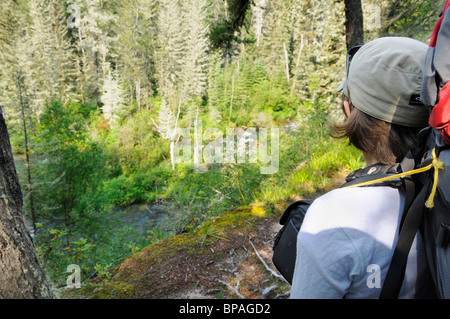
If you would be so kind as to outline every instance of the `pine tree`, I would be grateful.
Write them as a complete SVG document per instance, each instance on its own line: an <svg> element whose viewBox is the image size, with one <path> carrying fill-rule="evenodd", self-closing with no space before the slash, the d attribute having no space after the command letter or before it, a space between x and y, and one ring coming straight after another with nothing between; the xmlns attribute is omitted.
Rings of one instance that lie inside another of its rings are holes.
<svg viewBox="0 0 450 319"><path fill-rule="evenodd" d="M160 134L162 138L170 140L170 154L172 168L174 171L175 167L174 148L178 134L178 124L180 116L181 110L181 98L178 104L178 109L176 117L172 112L171 109L167 102L163 99L160 106L158 124L152 119L153 122L157 130Z"/></svg>
<svg viewBox="0 0 450 319"><path fill-rule="evenodd" d="M174 109L178 103L180 94L180 73L183 66L183 39L181 15L181 9L179 1L175 0L161 0L159 10L157 36L157 46L155 58L155 62L157 74L158 86L158 92L168 103Z"/></svg>
<svg viewBox="0 0 450 319"><path fill-rule="evenodd" d="M375 34L376 37L394 35L414 38L423 41L427 43L431 33L436 23L437 18L442 11L444 1L426 0L411 0L397 1L393 0L387 1L376 0L368 2L363 1L363 10L370 6L372 10L366 10L365 14L369 14L368 18L372 18L372 14L379 15L379 21L380 25L374 30L365 30Z"/></svg>
<svg viewBox="0 0 450 319"><path fill-rule="evenodd" d="M136 101L138 108L154 94L153 89L153 66L154 63L153 58L154 44L156 32L155 23L156 15L155 13L157 4L155 0L126 0L121 3L118 15L118 41L117 43L118 59L121 65L123 79L128 83L130 100Z"/></svg>
<svg viewBox="0 0 450 319"><path fill-rule="evenodd" d="M103 103L102 109L105 119L107 119L111 125L116 124L117 120L121 117L124 111L123 91L122 91L120 83L120 79L118 73L112 70L110 70L106 76L103 83L101 100Z"/></svg>
<svg viewBox="0 0 450 319"><path fill-rule="evenodd" d="M78 84L82 95L82 99L85 103L93 101L98 107L101 99L103 80L107 75L109 71L109 60L112 54L111 49L114 39L108 32L110 24L114 24L115 17L106 10L104 1L99 0L74 0L75 12L79 14L79 22L75 21L75 26L71 31L72 36L75 40L76 46L79 53L78 66Z"/></svg>
<svg viewBox="0 0 450 319"><path fill-rule="evenodd" d="M55 97L65 103L78 97L74 94L76 67L76 58L68 35L67 20L65 16L65 9L58 0L30 0L30 15L31 23L30 32L33 57L31 61L33 73L32 78L34 82L32 86L36 96L33 107L38 116L42 113L47 100Z"/></svg>
<svg viewBox="0 0 450 319"><path fill-rule="evenodd" d="M343 3L336 3L331 0L327 0L314 4L312 13L315 20L314 30L314 36L312 44L313 49L311 53L315 58L314 62L315 76L311 82L315 80L321 83L308 91L311 101L316 101L320 98L325 103L331 103L331 99L335 96L335 84L340 82L342 79L344 68L335 67L336 65L345 66L346 40L344 30L336 28L336 24L344 25L345 18ZM334 5L336 9L330 11L329 8Z"/></svg>
<svg viewBox="0 0 450 319"><path fill-rule="evenodd" d="M3 72L0 83L0 88L3 93L0 98L1 103L8 112L8 121L14 133L15 141L20 153L22 151L25 156L25 179L23 183L25 186L26 196L28 205L35 234L37 215L34 203L34 191L31 154L33 148L32 144L33 126L33 115L31 104L34 96L30 86L32 82L30 65L29 61L32 56L30 49L30 38L26 29L26 25L24 17L13 14L9 7L5 9L0 16L0 24L4 27L3 32L4 38L9 40L2 43L1 48L2 53L0 59L1 68ZM15 9L19 10L20 6L16 5Z"/></svg>
<svg viewBox="0 0 450 319"><path fill-rule="evenodd" d="M160 104L160 108L158 112L158 117L159 125L154 124L157 126L159 132L164 139L168 139L170 136L171 132L171 128L173 125L174 120L174 116L166 100L164 98Z"/></svg>
<svg viewBox="0 0 450 319"><path fill-rule="evenodd" d="M37 233L36 222L37 224L37 215L34 203L34 188L32 176L31 159L31 132L30 128L32 123L30 103L30 99L27 95L27 88L25 82L25 78L21 70L17 69L15 73L15 85L17 93L17 103L21 124L20 128L23 134L23 150L25 155L26 175L26 187L28 200L33 229L35 234Z"/></svg>
<svg viewBox="0 0 450 319"><path fill-rule="evenodd" d="M209 31L209 27L206 23L207 11L207 0L189 0L183 2L184 10L184 27L185 33L184 52L184 60L182 72L183 81L182 86L182 91L188 98L201 98L204 94L206 89L208 76L207 74L208 68L208 60L209 40L207 36Z"/></svg>
<svg viewBox="0 0 450 319"><path fill-rule="evenodd" d="M282 0L284 1L271 1L266 5L265 14L266 28L262 28L259 37L258 55L264 60L271 79L278 78L279 73L282 73L284 79L286 76L286 64L284 47L289 44L290 36L289 27L290 29L290 21L286 18L286 14L289 12L292 1Z"/></svg>
<svg viewBox="0 0 450 319"><path fill-rule="evenodd" d="M209 77L208 84L208 98L209 114L209 118L212 123L219 123L222 121L222 117L221 112L223 100L222 95L223 97L223 70L221 66L223 61L222 60L220 52L215 49L210 55L208 77Z"/></svg>

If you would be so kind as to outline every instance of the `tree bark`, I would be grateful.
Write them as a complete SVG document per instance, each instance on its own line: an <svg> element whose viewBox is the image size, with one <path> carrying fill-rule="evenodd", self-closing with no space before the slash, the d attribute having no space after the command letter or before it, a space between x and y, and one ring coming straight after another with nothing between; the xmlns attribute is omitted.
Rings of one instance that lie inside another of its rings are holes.
<svg viewBox="0 0 450 319"><path fill-rule="evenodd" d="M345 11L346 19L345 24L346 34L346 38L347 50L356 45L360 45L364 44L363 16L361 0L345 0Z"/></svg>
<svg viewBox="0 0 450 319"><path fill-rule="evenodd" d="M44 271L41 267L32 240L26 227L24 218L22 192L19 183L11 149L10 141L5 121L0 107L0 298L5 299L28 299L49 298L53 297L52 291L48 282Z"/></svg>

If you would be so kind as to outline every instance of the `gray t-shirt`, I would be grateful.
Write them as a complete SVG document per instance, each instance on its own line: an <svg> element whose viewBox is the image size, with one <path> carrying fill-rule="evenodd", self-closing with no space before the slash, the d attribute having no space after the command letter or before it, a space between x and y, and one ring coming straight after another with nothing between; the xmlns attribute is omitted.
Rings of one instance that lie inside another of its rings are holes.
<svg viewBox="0 0 450 319"><path fill-rule="evenodd" d="M397 239L400 220L404 204L404 196L397 188L377 186L378 187L362 187L334 190L315 200L307 213L297 240L297 255L291 293L291 298L312 299L355 298L361 299L378 298L390 263ZM428 294L428 281L426 261L422 239L418 232L413 244L408 259L405 277L399 298L426 298Z"/></svg>

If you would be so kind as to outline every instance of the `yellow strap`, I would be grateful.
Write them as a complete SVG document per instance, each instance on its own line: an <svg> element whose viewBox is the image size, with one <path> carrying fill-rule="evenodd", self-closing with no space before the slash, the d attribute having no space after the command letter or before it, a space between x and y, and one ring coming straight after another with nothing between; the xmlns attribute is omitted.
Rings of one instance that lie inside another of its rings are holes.
<svg viewBox="0 0 450 319"><path fill-rule="evenodd" d="M435 149L434 148L432 152L433 156L433 161L431 165L435 168L434 175L434 181L432 190L428 199L425 204L427 208L431 208L434 207L434 198L436 193L438 181L439 169L444 169L444 163L439 160L439 158L437 158L435 153Z"/></svg>
<svg viewBox="0 0 450 319"><path fill-rule="evenodd" d="M438 157L436 156L435 149L433 149L432 152L433 159L432 163L424 167L417 169L386 177L371 181L365 182L358 184L348 186L342 188L350 188L370 185L390 180L403 177L421 173L425 172L433 168L435 169L434 176L434 181L432 190L428 199L425 203L426 207L430 208L434 207L434 198L436 193L438 181L438 170L444 168L444 163L440 161Z"/></svg>

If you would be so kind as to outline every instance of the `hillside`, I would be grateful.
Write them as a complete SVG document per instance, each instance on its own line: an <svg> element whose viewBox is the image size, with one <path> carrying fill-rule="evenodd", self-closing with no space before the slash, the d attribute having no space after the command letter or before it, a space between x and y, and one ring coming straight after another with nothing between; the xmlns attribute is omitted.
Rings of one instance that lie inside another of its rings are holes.
<svg viewBox="0 0 450 319"><path fill-rule="evenodd" d="M274 207L267 207L261 204L257 204L240 207L225 213L218 217L205 223L194 232L184 233L151 244L127 259L108 276L101 276L84 282L81 289L63 290L62 298L117 299L220 299L224 298L263 299L289 298L290 286L277 271L272 262L272 248L273 240L280 228L279 218L290 203L301 198L294 197L289 201L282 202ZM346 170L335 174L330 185L319 193L312 194L307 198L314 198L342 183Z"/></svg>
<svg viewBox="0 0 450 319"><path fill-rule="evenodd" d="M150 245L126 260L116 269L110 279L98 278L83 286L81 290L74 289L67 296L89 298L170 298L174 299L183 298L284 298L288 296L289 285L271 270L275 268L271 261L272 241L279 229L278 213L269 213L264 206L253 206L241 207L226 213L202 226L196 233L184 233Z"/></svg>

